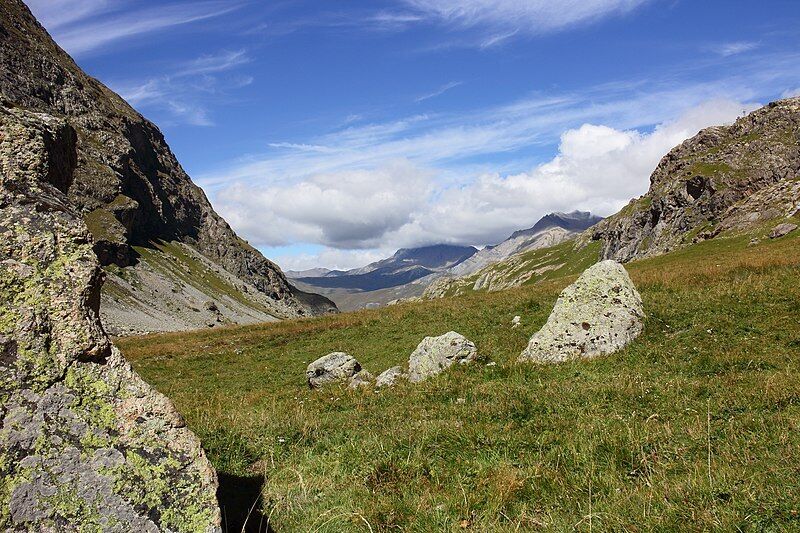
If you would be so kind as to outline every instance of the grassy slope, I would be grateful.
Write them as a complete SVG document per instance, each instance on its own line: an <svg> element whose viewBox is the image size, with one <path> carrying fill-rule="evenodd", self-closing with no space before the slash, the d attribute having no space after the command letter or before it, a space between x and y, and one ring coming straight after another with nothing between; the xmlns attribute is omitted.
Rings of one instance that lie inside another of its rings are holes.
<svg viewBox="0 0 800 533"><path fill-rule="evenodd" d="M800 288L800 232L749 248L747 236L709 241L669 255L627 265L642 293L648 315L645 334L627 350L607 358L552 366L517 365L513 361L547 317L560 289L574 278L565 278L503 292L484 293L310 320L124 340L119 343L141 374L173 399L203 441L227 485L239 491L265 480L262 509L277 531L448 531L468 527L478 531L551 530L774 530L800 529ZM307 391L303 376L306 363L335 349L351 352L373 373L404 361L423 335L440 334L453 328L475 341L485 360L479 365L457 369L418 386L404 385L386 392ZM523 316L523 327L512 331L508 325L515 313Z"/></svg>

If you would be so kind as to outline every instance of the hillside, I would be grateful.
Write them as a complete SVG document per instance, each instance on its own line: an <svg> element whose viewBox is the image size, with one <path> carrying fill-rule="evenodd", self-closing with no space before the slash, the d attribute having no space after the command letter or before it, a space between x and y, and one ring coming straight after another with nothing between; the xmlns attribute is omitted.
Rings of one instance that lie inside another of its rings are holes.
<svg viewBox="0 0 800 533"><path fill-rule="evenodd" d="M139 313L129 311L133 308L154 308L162 314L171 314L171 307L190 305L201 310L208 301L216 302L225 322L239 322L252 315L258 321L315 314L335 309L327 299L297 290L287 280L278 267L240 239L213 209L203 193L182 169L160 131L104 85L85 74L67 54L59 48L20 0L1 0L0 5L0 95L5 103L66 118L75 141L75 151L64 155L64 164L74 164L74 178L67 191L69 200L82 214L94 238L94 249L104 267L113 265L126 271L127 284L114 268L103 297L105 326L111 331L152 330L159 323L138 323ZM188 247L226 280L224 289L205 282L202 276L187 281L185 276L172 276L150 259L170 261L172 256L163 253L163 246ZM164 329L184 329L216 323L216 313L185 313L164 324ZM166 291L163 297L153 298L148 289L154 275ZM240 306L236 307L224 297L234 292ZM254 298L241 290L244 285L257 294Z"/></svg>
<svg viewBox="0 0 800 533"><path fill-rule="evenodd" d="M597 225L591 232L591 239L603 242L601 256L623 261L660 254L691 243L713 238L725 231L747 229L768 221L790 216L800 210L800 97L774 102L739 119L733 125L708 128L672 150L663 158L650 178L650 189L646 195L633 201L619 213Z"/></svg>
<svg viewBox="0 0 800 533"><path fill-rule="evenodd" d="M555 247L518 253L474 272L437 280L424 290L423 298L437 298L475 291L495 291L538 282L567 274L576 274L599 258L626 262L637 258L657 256L682 247L723 235L758 229L759 238L767 238L770 229L800 212L800 97L775 102L737 120L733 125L708 128L670 151L661 161L651 177L651 185L647 194L632 201L618 213L590 227L578 236L572 235Z"/></svg>
<svg viewBox="0 0 800 533"><path fill-rule="evenodd" d="M420 531L599 530L707 530L791 530L797 528L800 466L800 383L795 356L800 338L797 303L800 299L800 232L750 246L751 238L762 237L769 228L758 228L753 234L723 235L659 257L635 261L626 265L644 300L647 317L644 335L627 349L610 357L552 366L518 365L515 359L547 317L559 291L575 277L570 275L501 292L481 293L306 320L123 340L123 351L146 378L173 399L202 440L221 475L228 517L258 501L250 525L267 522L277 530L376 531L399 529ZM423 337L453 329L476 342L481 362L418 385L403 385L388 391L307 390L304 372L309 361L336 349L352 353L372 372L401 363ZM520 314L523 325L512 330L511 318ZM234 488L249 487L247 494L234 494Z"/></svg>

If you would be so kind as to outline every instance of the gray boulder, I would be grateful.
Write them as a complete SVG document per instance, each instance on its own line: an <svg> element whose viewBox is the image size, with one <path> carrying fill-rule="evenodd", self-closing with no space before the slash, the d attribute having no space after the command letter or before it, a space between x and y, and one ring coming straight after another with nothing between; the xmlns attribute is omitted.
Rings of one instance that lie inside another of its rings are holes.
<svg viewBox="0 0 800 533"><path fill-rule="evenodd" d="M405 377L402 367L396 366L386 370L380 374L376 379L375 385L377 388L393 386L398 380Z"/></svg>
<svg viewBox="0 0 800 533"><path fill-rule="evenodd" d="M783 223L778 225L773 229L769 235L769 239L774 239L782 237L794 231L798 228L798 225L793 223Z"/></svg>
<svg viewBox="0 0 800 533"><path fill-rule="evenodd" d="M319 388L327 384L347 381L363 369L356 359L344 352L334 352L320 358L308 365L306 372L307 380L310 388Z"/></svg>
<svg viewBox="0 0 800 533"><path fill-rule="evenodd" d="M195 435L189 430L171 402L142 380L104 333L98 315L103 275L81 214L69 202L65 193L73 180L76 137L70 126L58 117L0 105L0 340L0 520L0 531L78 531L205 532L220 531L221 517L216 497L217 478Z"/></svg>
<svg viewBox="0 0 800 533"><path fill-rule="evenodd" d="M409 358L409 381L413 383L420 382L441 372L454 364L465 364L475 360L477 356L477 349L475 344L456 332L451 331L441 336L435 337L425 337Z"/></svg>
<svg viewBox="0 0 800 533"><path fill-rule="evenodd" d="M562 292L545 326L531 338L529 344L520 357L520 361L530 361L552 363L581 358L589 358L618 351L632 341L642 332L644 315L641 298L623 266L615 261L607 260L596 264L585 271L578 280Z"/></svg>

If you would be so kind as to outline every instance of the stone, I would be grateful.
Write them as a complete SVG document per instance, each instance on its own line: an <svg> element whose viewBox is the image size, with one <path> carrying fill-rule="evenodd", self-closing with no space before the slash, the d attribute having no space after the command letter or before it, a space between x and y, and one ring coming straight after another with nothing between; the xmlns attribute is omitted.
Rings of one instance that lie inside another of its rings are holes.
<svg viewBox="0 0 800 533"><path fill-rule="evenodd" d="M425 337L409 358L409 381L416 384L440 373L454 364L464 364L474 361L477 357L477 349L475 344L458 333L452 331L437 337Z"/></svg>
<svg viewBox="0 0 800 533"><path fill-rule="evenodd" d="M365 370L361 370L350 378L348 385L348 389L357 389L371 386L375 379L373 375L369 372Z"/></svg>
<svg viewBox="0 0 800 533"><path fill-rule="evenodd" d="M401 366L396 366L388 369L379 374L375 382L376 388L389 387L394 386L399 379L406 378Z"/></svg>
<svg viewBox="0 0 800 533"><path fill-rule="evenodd" d="M561 362L573 359L590 358L616 352L631 342L642 332L644 315L641 297L623 266L611 259L598 263L586 270L577 281L562 291L544 327L534 335L520 357L520 361L551 363Z"/></svg>
<svg viewBox="0 0 800 533"><path fill-rule="evenodd" d="M783 223L778 225L770 232L769 237L770 239L774 239L782 237L794 231L798 228L798 225L793 223Z"/></svg>
<svg viewBox="0 0 800 533"><path fill-rule="evenodd" d="M0 531L71 531L221 532L221 514L216 498L217 478L198 441L170 401L143 381L109 340L100 323L98 312L103 275L82 217L63 192L73 180L74 165L66 154L73 153L75 138L62 118L0 104L0 228L7 228L0 242L0 487Z"/></svg>
<svg viewBox="0 0 800 533"><path fill-rule="evenodd" d="M361 371L362 367L356 359L348 354L343 352L334 352L320 358L308 365L306 372L307 381L311 389L318 388L331 383L347 381Z"/></svg>
<svg viewBox="0 0 800 533"><path fill-rule="evenodd" d="M519 316L514 316L512 320L512 329L514 329L520 326L521 322L521 317Z"/></svg>

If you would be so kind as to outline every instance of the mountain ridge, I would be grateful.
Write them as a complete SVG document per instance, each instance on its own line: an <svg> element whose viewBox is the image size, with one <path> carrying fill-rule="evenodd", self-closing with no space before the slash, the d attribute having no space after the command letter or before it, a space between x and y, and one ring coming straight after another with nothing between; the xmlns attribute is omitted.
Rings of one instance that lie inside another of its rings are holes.
<svg viewBox="0 0 800 533"><path fill-rule="evenodd" d="M257 313L260 319L295 317L334 311L336 306L325 298L300 291L291 285L278 267L241 239L213 209L202 190L192 182L168 146L160 130L99 81L85 74L69 55L60 48L20 0L5 0L0 3L0 95L5 103L65 118L75 139L74 150L65 156L73 162L73 179L66 191L69 200L82 214L93 237L95 251L104 267L114 266L125 269L137 264L141 259L134 246L142 246L157 250L156 242L177 242L187 245L238 280L230 285L228 292L238 291L243 283L265 296L247 307ZM146 288L125 289L114 272L110 272L103 307L120 312L105 316L112 331L136 320L136 313L128 312L120 299L110 296L108 289L124 292L125 299L144 305L147 294ZM206 300L217 300L218 292L204 285L202 278L189 288L184 280L173 277L164 280L164 286L182 286L186 297L197 308ZM170 330L204 326L211 316L194 317L190 312L170 325ZM233 313L225 319L236 323L237 316ZM126 272L134 277L139 274L134 270ZM164 305L177 303L164 298Z"/></svg>

